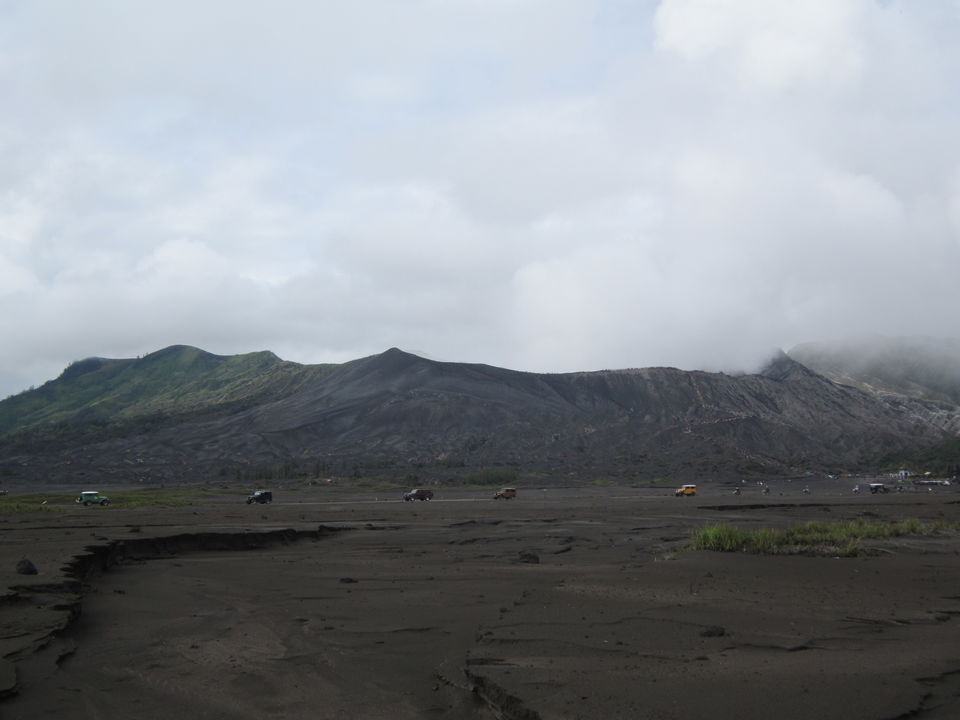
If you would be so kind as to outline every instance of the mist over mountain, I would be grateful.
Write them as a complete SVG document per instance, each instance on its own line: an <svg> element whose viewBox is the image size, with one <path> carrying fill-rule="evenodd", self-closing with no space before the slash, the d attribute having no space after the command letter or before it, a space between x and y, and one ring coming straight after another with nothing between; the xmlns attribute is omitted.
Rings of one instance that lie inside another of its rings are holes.
<svg viewBox="0 0 960 720"><path fill-rule="evenodd" d="M922 337L891 338L879 336L870 336L831 342L812 342L799 345L790 350L789 355L813 370L839 383L853 386L872 393L892 395L903 395L955 405L960 404L960 340Z"/></svg>
<svg viewBox="0 0 960 720"><path fill-rule="evenodd" d="M781 353L760 374L738 375L658 368L551 374L520 372L487 365L433 361L395 349L339 365L300 365L283 361L268 352L219 357L191 347L174 346L134 360L88 359L71 365L57 379L0 403L0 479L34 482L164 483L337 475L403 477L411 474L441 481L460 481L479 470L509 467L518 473L577 480L647 481L659 477L719 479L859 468L890 452L931 446L958 435L960 413L956 404L888 392L880 395L835 382Z"/></svg>

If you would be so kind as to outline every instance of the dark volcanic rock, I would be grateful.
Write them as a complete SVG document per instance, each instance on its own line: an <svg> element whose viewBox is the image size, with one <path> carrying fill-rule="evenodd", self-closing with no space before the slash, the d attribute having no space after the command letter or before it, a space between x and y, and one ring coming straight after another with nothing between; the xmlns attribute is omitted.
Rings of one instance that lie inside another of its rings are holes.
<svg viewBox="0 0 960 720"><path fill-rule="evenodd" d="M365 473L460 477L484 468L561 473L566 477L616 476L628 480L670 475L676 478L841 469L901 447L932 445L956 429L958 413L901 397L881 397L834 383L781 354L762 373L738 376L663 368L559 374L528 373L475 364L434 362L393 348L382 354L346 363L278 399L197 419L125 436L59 449L46 443L34 453L7 453L0 438L0 470L15 477L75 481L85 472L107 481L172 482L212 478L255 479L264 468L275 477L291 472L311 476Z"/></svg>
<svg viewBox="0 0 960 720"><path fill-rule="evenodd" d="M0 698L8 697L16 694L19 686L17 679L16 669L13 663L7 660L0 659Z"/></svg>
<svg viewBox="0 0 960 720"><path fill-rule="evenodd" d="M518 553L518 561L521 563L536 564L540 564L540 558L538 554L531 550L523 550Z"/></svg>
<svg viewBox="0 0 960 720"><path fill-rule="evenodd" d="M16 565L16 573L24 575L34 575L38 574L38 570L32 561L25 558L18 561Z"/></svg>

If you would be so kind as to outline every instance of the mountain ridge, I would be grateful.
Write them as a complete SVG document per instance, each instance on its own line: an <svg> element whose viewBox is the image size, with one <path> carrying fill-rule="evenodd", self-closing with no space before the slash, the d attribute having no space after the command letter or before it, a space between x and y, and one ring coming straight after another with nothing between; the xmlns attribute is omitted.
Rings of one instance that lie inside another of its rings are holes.
<svg viewBox="0 0 960 720"><path fill-rule="evenodd" d="M78 472L116 482L194 482L217 477L247 478L254 469L300 476L353 473L424 474L451 481L478 467L511 467L523 472L632 481L663 475L686 477L782 474L855 467L889 451L934 445L960 432L960 408L902 396L881 397L828 380L783 352L757 374L738 375L656 368L549 374L515 371L488 365L434 361L396 349L336 365L305 366L280 360L272 352L220 357L186 346L172 346L132 362L97 359L50 382L65 393L73 384L85 389L99 377L112 389L101 402L70 406L74 415L48 414L48 420L0 435L0 476L64 481ZM158 373L169 381L144 394L131 391ZM123 406L124 391L137 401ZM10 411L1 402L0 421Z"/></svg>
<svg viewBox="0 0 960 720"><path fill-rule="evenodd" d="M125 419L161 413L180 415L218 406L254 401L266 393L282 394L296 391L300 384L330 371L334 365L303 366L282 360L269 350L228 356L215 355L188 345L174 345L137 358L115 359L93 357L71 363L59 376L35 389L0 401L0 435L49 423Z"/></svg>

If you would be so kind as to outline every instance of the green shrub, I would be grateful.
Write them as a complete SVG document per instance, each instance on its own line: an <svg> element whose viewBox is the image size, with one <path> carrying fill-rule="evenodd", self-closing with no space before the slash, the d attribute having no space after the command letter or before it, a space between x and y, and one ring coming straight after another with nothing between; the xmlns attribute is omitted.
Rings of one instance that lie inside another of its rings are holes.
<svg viewBox="0 0 960 720"><path fill-rule="evenodd" d="M762 554L774 554L778 552L780 547L780 536L777 530L767 528L762 528L751 532L750 541L753 551Z"/></svg>
<svg viewBox="0 0 960 720"><path fill-rule="evenodd" d="M692 539L692 548L725 552L742 551L763 554L811 553L837 555L848 557L864 553L864 549L860 541L866 539L879 539L912 535L928 535L958 530L958 525L941 522L926 524L916 518L895 522L871 521L860 519L827 524L815 522L803 523L787 529L764 528L751 531L743 530L729 524L718 524L706 526L696 531Z"/></svg>
<svg viewBox="0 0 960 720"><path fill-rule="evenodd" d="M749 534L731 525L721 524L704 527L694 535L694 548L726 552L737 551L745 549L748 542Z"/></svg>

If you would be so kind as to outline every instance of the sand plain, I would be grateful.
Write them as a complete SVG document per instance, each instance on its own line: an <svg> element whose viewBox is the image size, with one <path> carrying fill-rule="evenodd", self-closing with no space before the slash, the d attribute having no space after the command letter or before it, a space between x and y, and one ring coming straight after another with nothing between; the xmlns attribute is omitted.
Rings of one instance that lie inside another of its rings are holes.
<svg viewBox="0 0 960 720"><path fill-rule="evenodd" d="M245 506L242 491L225 490L189 507L81 507L0 517L0 631L0 717L5 718L386 718L843 718L847 720L960 718L960 538L955 533L872 542L873 554L847 558L685 551L692 530L707 523L726 522L747 528L856 518L960 522L960 493L953 487L927 492L853 496L848 482L822 482L803 495L800 483L774 483L768 496L751 487L735 498L728 488L704 484L695 498L674 498L671 488L521 488L516 500L493 501L493 489L439 489L433 502L403 503L397 493L331 488L277 489L274 504ZM15 563L26 556L37 565L38 575L16 575Z"/></svg>

